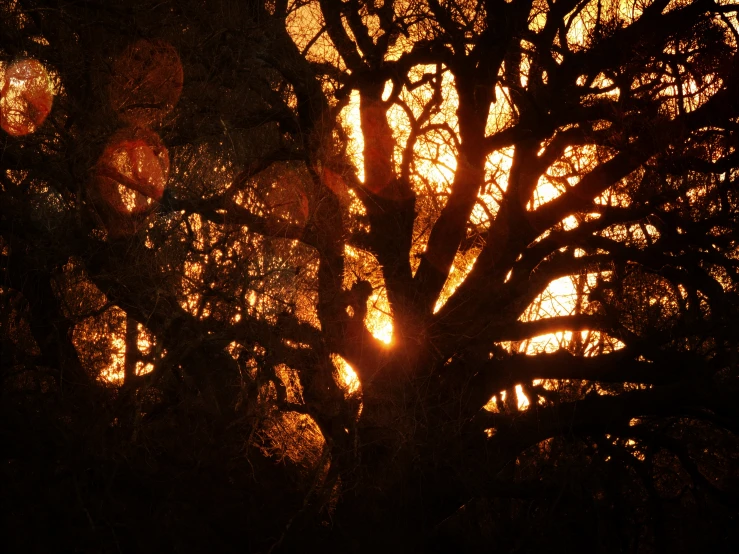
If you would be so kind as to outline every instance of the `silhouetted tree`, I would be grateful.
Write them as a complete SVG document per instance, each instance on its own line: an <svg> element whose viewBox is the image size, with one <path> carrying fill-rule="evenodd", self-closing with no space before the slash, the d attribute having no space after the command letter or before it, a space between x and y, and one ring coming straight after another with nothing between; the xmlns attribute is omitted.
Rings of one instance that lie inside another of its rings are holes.
<svg viewBox="0 0 739 554"><path fill-rule="evenodd" d="M118 552L288 551L539 551L658 552L737 547L739 239L739 74L737 4L728 1L610 0L322 0L130 2L0 0L0 304L3 518L12 551Z"/></svg>

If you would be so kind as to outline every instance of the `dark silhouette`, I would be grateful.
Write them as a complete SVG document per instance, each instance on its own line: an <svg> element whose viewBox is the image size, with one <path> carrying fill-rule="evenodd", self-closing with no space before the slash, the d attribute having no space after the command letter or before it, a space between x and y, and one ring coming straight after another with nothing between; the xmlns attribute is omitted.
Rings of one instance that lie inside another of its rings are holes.
<svg viewBox="0 0 739 554"><path fill-rule="evenodd" d="M0 498L3 552L726 552L739 550L739 403L739 196L739 74L737 5L731 2L646 0L293 0L73 1L0 0L0 119L15 131L0 131ZM37 70L32 86L14 69L21 60Z"/></svg>

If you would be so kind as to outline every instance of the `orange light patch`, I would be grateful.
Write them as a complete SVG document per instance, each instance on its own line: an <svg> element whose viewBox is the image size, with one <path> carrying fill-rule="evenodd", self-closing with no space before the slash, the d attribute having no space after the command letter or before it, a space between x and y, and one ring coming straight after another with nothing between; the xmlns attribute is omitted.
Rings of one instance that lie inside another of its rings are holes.
<svg viewBox="0 0 739 554"><path fill-rule="evenodd" d="M155 132L144 129L135 129L127 128L113 135L99 160L95 170L94 186L92 195L96 205L106 227L111 234L118 236L129 234L136 231L136 216L145 212L152 203L161 199L169 177L170 162L168 152Z"/></svg>
<svg viewBox="0 0 739 554"><path fill-rule="evenodd" d="M349 363L344 358L337 354L332 354L331 358L338 375L338 384L343 387L346 394L353 394L359 390L361 384L356 373Z"/></svg>
<svg viewBox="0 0 739 554"><path fill-rule="evenodd" d="M33 59L25 59L12 64L4 72L0 67L0 128L12 136L23 136L34 132L44 121L51 111L53 100L53 88L48 72L41 63Z"/></svg>

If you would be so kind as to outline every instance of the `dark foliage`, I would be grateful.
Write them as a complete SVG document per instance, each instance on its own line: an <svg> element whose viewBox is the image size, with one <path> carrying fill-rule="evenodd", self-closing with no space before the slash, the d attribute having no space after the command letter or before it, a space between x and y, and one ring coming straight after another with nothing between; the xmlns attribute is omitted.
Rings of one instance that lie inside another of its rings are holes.
<svg viewBox="0 0 739 554"><path fill-rule="evenodd" d="M0 507L4 552L635 552L739 551L739 188L739 27L735 2L706 0L292 0L74 1L0 0L0 92L11 88L6 69L19 60L36 59L48 70L55 103L44 120L45 91L0 104L25 107L31 133L0 133ZM392 342L378 338L392 325Z"/></svg>

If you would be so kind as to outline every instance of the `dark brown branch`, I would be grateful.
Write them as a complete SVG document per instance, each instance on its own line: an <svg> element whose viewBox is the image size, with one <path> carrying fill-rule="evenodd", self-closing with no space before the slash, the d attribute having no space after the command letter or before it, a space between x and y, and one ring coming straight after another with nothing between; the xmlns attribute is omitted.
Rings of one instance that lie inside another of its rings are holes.
<svg viewBox="0 0 739 554"><path fill-rule="evenodd" d="M546 407L534 405L528 410L515 416L481 411L474 422L479 429L495 428L496 432L489 442L492 448L498 447L511 451L519 451L550 437L561 435L576 435L594 433L608 433L628 426L630 419L654 415L663 416L688 415L694 405L701 403L704 398L710 398L713 389L700 381L687 381L682 383L626 392L615 396L601 395L590 395L582 400Z"/></svg>
<svg viewBox="0 0 739 554"><path fill-rule="evenodd" d="M608 320L600 316L580 314L576 315L561 316L538 319L533 321L518 321L491 328L488 332L493 342L508 341L520 341L542 335L564 331L574 331L597 330L608 326Z"/></svg>
<svg viewBox="0 0 739 554"><path fill-rule="evenodd" d="M340 9L341 3L330 0L321 0L320 4L323 16L326 23L326 28L329 36L348 67L354 71L359 70L365 65L355 46L352 42L343 26L341 19L342 15Z"/></svg>

